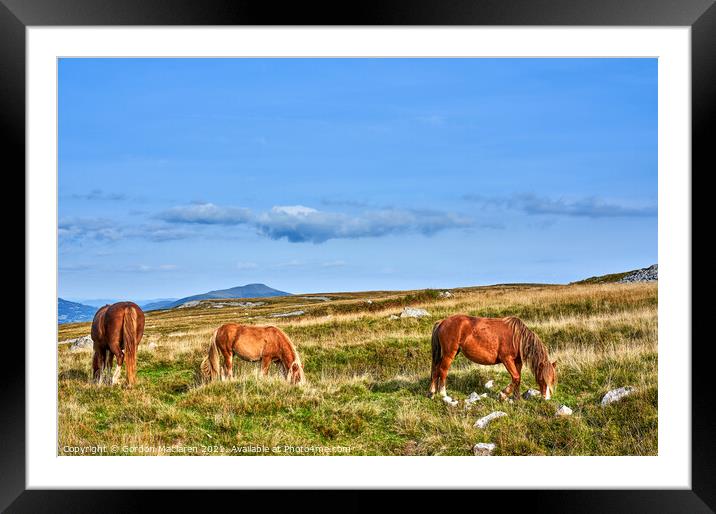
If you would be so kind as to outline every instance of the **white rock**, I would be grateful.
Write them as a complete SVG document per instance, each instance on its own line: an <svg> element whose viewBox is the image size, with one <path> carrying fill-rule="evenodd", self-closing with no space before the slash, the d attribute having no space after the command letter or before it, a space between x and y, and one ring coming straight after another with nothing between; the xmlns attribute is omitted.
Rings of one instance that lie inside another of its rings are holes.
<svg viewBox="0 0 716 514"><path fill-rule="evenodd" d="M276 318L285 317L290 317L299 316L305 314L305 312L301 310L296 310L298 311L294 311L283 313L277 313L272 315L272 317Z"/></svg>
<svg viewBox="0 0 716 514"><path fill-rule="evenodd" d="M602 406L606 405L615 401L617 401L634 392L635 388L630 386L627 386L612 390L611 390L605 394L601 401Z"/></svg>
<svg viewBox="0 0 716 514"><path fill-rule="evenodd" d="M451 406L456 406L458 405L458 401L457 400L453 400L450 396L443 396L442 399L445 403Z"/></svg>
<svg viewBox="0 0 716 514"><path fill-rule="evenodd" d="M410 317L413 318L419 318L424 317L430 314L424 309L408 307L405 307L399 316L402 318Z"/></svg>
<svg viewBox="0 0 716 514"><path fill-rule="evenodd" d="M570 408L565 405L561 405L557 411L556 410L555 416L559 417L560 416L571 416L573 412L571 408Z"/></svg>
<svg viewBox="0 0 716 514"><path fill-rule="evenodd" d="M487 393L484 393L480 395L475 392L472 392L469 396L469 397L465 399L465 407L466 409L471 407L473 403L475 403L487 397Z"/></svg>
<svg viewBox="0 0 716 514"><path fill-rule="evenodd" d="M390 320L395 320L399 319L399 316L392 314L389 317Z"/></svg>
<svg viewBox="0 0 716 514"><path fill-rule="evenodd" d="M496 446L494 443L478 443L473 446L473 451L475 456L490 456L494 450Z"/></svg>
<svg viewBox="0 0 716 514"><path fill-rule="evenodd" d="M453 296L454 295L450 292L448 291L444 291L439 294L439 297L444 298L449 298Z"/></svg>
<svg viewBox="0 0 716 514"><path fill-rule="evenodd" d="M193 301L189 301L182 304L177 307L178 308L189 308L197 306L201 303L199 300L195 300Z"/></svg>
<svg viewBox="0 0 716 514"><path fill-rule="evenodd" d="M70 351L93 350L93 341L90 335L86 335L78 338L66 340L62 341L61 344L70 344Z"/></svg>
<svg viewBox="0 0 716 514"><path fill-rule="evenodd" d="M655 264L649 267L637 270L619 280L619 282L625 283L626 282L639 282L658 281L658 264Z"/></svg>
<svg viewBox="0 0 716 514"><path fill-rule="evenodd" d="M484 388L489 390L493 388L494 386L494 380L490 380L484 384Z"/></svg>
<svg viewBox="0 0 716 514"><path fill-rule="evenodd" d="M154 342L150 342L150 343L146 345L146 348L150 350L153 350L157 348L157 344Z"/></svg>
<svg viewBox="0 0 716 514"><path fill-rule="evenodd" d="M530 399L536 397L541 397L541 395L540 391L531 388L526 391L522 394L523 399Z"/></svg>
<svg viewBox="0 0 716 514"><path fill-rule="evenodd" d="M474 426L478 428L483 429L493 420L497 418L502 417L508 415L502 411L495 411L477 420Z"/></svg>

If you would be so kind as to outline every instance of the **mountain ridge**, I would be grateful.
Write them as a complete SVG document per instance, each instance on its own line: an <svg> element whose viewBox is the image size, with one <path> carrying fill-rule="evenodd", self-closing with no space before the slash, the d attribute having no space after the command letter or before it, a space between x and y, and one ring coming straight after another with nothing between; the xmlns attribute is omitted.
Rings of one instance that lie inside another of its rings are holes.
<svg viewBox="0 0 716 514"><path fill-rule="evenodd" d="M58 324L77 322L92 320L97 309L96 307L66 300L62 298L58 297Z"/></svg>
<svg viewBox="0 0 716 514"><path fill-rule="evenodd" d="M291 293L278 290L270 287L262 283L251 283L226 289L214 290L199 294L184 297L177 300L164 302L156 302L143 307L144 310L157 310L175 308L187 302L192 301L211 299L246 298L259 298L281 296L290 296Z"/></svg>

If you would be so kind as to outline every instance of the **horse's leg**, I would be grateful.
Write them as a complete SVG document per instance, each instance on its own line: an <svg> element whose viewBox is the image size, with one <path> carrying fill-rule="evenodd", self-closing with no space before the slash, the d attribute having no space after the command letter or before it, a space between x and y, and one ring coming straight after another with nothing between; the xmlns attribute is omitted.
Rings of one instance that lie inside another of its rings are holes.
<svg viewBox="0 0 716 514"><path fill-rule="evenodd" d="M121 371L121 366L118 358L116 368L111 376L110 385L114 385L118 382ZM115 356L113 353L109 353L109 358L108 371L111 371L112 369L114 357Z"/></svg>
<svg viewBox="0 0 716 514"><path fill-rule="evenodd" d="M519 399L520 377L520 370L513 357L505 357L502 361L507 370L510 374L512 379L510 384L501 391L500 395L501 399L506 399L514 390L515 397Z"/></svg>
<svg viewBox="0 0 716 514"><path fill-rule="evenodd" d="M431 371L431 381L428 396L429 398L433 398L437 390L437 384L439 380L439 362L433 365Z"/></svg>
<svg viewBox="0 0 716 514"><path fill-rule="evenodd" d="M518 400L521 398L520 393L521 375L522 363L521 359L516 359L515 361L515 365L517 372L516 388L513 394L514 394L514 398Z"/></svg>
<svg viewBox="0 0 716 514"><path fill-rule="evenodd" d="M102 382L105 383L110 384L111 382L109 375L110 369L111 371L110 357L112 354L109 349L105 349L104 354L104 364L102 372Z"/></svg>
<svg viewBox="0 0 716 514"><path fill-rule="evenodd" d="M265 377L268 373L270 365L272 361L272 358L267 356L263 356L261 362L261 375Z"/></svg>
<svg viewBox="0 0 716 514"><path fill-rule="evenodd" d="M97 383L97 384L101 384L103 371L104 371L104 352L99 350L95 350L92 363L93 371L93 381Z"/></svg>
<svg viewBox="0 0 716 514"><path fill-rule="evenodd" d="M457 349L443 354L438 367L438 382L439 394L443 397L447 396L446 389L446 381L448 372L452 362L457 354Z"/></svg>
<svg viewBox="0 0 716 514"><path fill-rule="evenodd" d="M222 352L224 357L223 369L223 373L222 380L229 380L233 379L233 351L227 352Z"/></svg>

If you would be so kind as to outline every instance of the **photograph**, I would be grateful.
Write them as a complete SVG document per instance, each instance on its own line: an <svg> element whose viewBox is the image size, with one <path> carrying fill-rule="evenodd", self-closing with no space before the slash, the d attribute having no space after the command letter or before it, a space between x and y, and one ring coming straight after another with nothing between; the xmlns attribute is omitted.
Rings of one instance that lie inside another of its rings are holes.
<svg viewBox="0 0 716 514"><path fill-rule="evenodd" d="M57 59L57 456L393 456L526 456L659 456L658 304L659 58L645 57L61 57Z"/></svg>

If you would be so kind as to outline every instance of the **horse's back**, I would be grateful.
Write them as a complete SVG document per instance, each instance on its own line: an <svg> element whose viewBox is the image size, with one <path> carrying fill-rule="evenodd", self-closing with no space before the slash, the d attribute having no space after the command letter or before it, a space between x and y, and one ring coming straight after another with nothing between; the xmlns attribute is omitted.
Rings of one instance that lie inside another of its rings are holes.
<svg viewBox="0 0 716 514"><path fill-rule="evenodd" d="M505 318L478 317L461 314L446 317L440 324L439 333L442 342L460 348L468 359L483 364L494 364L507 353L511 351L512 331Z"/></svg>
<svg viewBox="0 0 716 514"><path fill-rule="evenodd" d="M92 338L95 343L105 343L107 338L118 337L123 327L126 315L128 310L134 311L136 336L138 339L142 337L145 323L145 317L141 308L134 302L125 301L106 305L99 309L95 315L92 326Z"/></svg>
<svg viewBox="0 0 716 514"><path fill-rule="evenodd" d="M110 305L105 305L97 310L94 316L91 328L91 337L94 343L97 344L101 343L104 338L104 326L106 313Z"/></svg>
<svg viewBox="0 0 716 514"><path fill-rule="evenodd" d="M246 360L253 361L258 359L266 352L271 353L275 352L282 342L288 340L287 336L278 328L274 326L246 325L235 323L227 323L217 328L216 339L216 343L227 350L230 348L242 358Z"/></svg>

